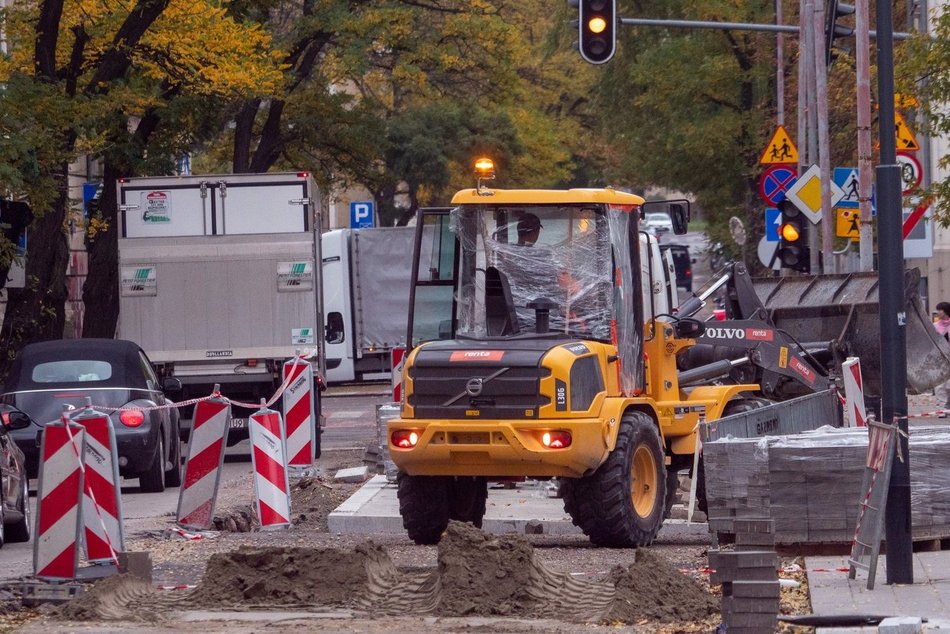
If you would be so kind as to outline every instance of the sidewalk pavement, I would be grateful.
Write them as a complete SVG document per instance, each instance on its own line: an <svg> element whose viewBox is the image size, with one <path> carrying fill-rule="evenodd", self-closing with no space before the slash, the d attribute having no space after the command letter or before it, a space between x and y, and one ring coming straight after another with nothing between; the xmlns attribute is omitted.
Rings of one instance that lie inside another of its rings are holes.
<svg viewBox="0 0 950 634"><path fill-rule="evenodd" d="M806 566L813 613L819 615L864 614L919 617L927 619L923 631L950 631L950 551L913 553L913 585L886 585L886 558L884 554L879 557L874 590L867 590L867 574L859 570L854 580L848 578L847 556L821 557L806 557ZM861 634L877 632L878 627L848 628L817 628L817 634Z"/></svg>
<svg viewBox="0 0 950 634"><path fill-rule="evenodd" d="M848 578L847 556L806 557L805 561L813 614L820 615L869 614L887 616L908 616L928 619L923 631L950 631L950 551L914 553L914 585L886 585L885 555L880 555L874 590L867 590L867 575L861 570L854 581ZM483 527L487 532L524 534L529 523L534 531L552 535L581 534L563 509L562 500L554 497L554 482L529 481L512 488L490 488ZM404 531L398 509L395 484L380 475L374 477L328 516L329 532L351 534L398 534ZM656 542L692 540L699 542L709 539L707 524L682 520L666 520ZM816 630L817 634L867 634L878 631L877 627L849 628L823 627Z"/></svg>

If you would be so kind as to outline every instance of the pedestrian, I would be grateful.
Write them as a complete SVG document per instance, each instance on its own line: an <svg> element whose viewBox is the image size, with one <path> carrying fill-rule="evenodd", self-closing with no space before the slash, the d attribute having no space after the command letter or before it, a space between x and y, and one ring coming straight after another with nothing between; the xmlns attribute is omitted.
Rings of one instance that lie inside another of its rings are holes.
<svg viewBox="0 0 950 634"><path fill-rule="evenodd" d="M936 318L934 325L936 331L950 342L950 302L940 302L935 306L936 314ZM950 381L948 381L935 387L935 393L941 400L943 409L950 409Z"/></svg>

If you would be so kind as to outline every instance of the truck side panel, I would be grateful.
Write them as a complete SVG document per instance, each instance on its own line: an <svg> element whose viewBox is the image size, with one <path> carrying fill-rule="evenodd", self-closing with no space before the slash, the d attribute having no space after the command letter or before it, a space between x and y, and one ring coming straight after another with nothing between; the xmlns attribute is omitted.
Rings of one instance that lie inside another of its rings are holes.
<svg viewBox="0 0 950 634"><path fill-rule="evenodd" d="M354 359L354 339L352 327L352 307L349 279L349 251L348 246L350 229L327 231L321 237L322 265L324 284L323 295L327 337L326 347L327 365L327 381L332 382L341 382L355 380Z"/></svg>
<svg viewBox="0 0 950 634"><path fill-rule="evenodd" d="M359 356L376 350L405 345L408 318L414 227L395 227L353 231L351 240L352 284L356 338Z"/></svg>

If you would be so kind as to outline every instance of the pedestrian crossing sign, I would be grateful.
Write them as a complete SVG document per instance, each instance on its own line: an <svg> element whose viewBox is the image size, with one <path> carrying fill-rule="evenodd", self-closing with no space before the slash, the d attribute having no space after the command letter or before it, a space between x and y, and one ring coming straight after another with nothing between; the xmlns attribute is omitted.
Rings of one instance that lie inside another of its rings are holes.
<svg viewBox="0 0 950 634"><path fill-rule="evenodd" d="M760 165L797 164L799 159L797 149L783 126L779 124L764 150L759 161Z"/></svg>
<svg viewBox="0 0 950 634"><path fill-rule="evenodd" d="M836 208L836 229L835 236L850 238L854 241L860 240L860 213L858 209L846 208Z"/></svg>

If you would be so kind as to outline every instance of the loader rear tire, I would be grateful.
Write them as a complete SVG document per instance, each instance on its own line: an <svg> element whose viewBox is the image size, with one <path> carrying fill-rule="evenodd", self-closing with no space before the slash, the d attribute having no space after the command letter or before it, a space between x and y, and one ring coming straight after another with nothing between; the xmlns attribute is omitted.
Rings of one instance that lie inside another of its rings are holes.
<svg viewBox="0 0 950 634"><path fill-rule="evenodd" d="M663 522L665 512L667 475L664 464L664 453L656 423L645 413L632 411L623 416L618 434L616 445L603 464L591 475L581 478L563 480L565 510L595 545L615 548L645 546L651 544Z"/></svg>
<svg viewBox="0 0 950 634"><path fill-rule="evenodd" d="M449 478L438 476L412 476L400 471L397 476L397 493L400 513L403 519L403 524L410 538L416 543L422 545L430 545L438 543L448 524L450 514L449 491Z"/></svg>
<svg viewBox="0 0 950 634"><path fill-rule="evenodd" d="M741 397L729 401L725 406L722 415L724 417L757 409L770 405L773 402L759 397ZM708 514L708 501L706 493L706 481L704 467L704 461L701 455L698 466L696 493L696 503L697 509Z"/></svg>
<svg viewBox="0 0 950 634"><path fill-rule="evenodd" d="M471 523L477 528L481 528L486 509L487 497L487 480L483 477L470 477L460 476L453 478L449 478L449 519Z"/></svg>

